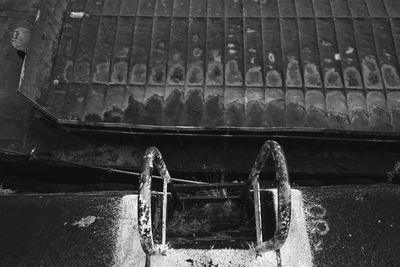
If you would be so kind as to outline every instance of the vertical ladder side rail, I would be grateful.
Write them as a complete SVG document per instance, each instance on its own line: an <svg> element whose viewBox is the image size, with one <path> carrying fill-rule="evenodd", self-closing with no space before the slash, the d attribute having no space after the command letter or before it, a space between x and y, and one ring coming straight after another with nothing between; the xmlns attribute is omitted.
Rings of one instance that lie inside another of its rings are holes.
<svg viewBox="0 0 400 267"><path fill-rule="evenodd" d="M258 154L252 169L246 182L246 186L242 192L241 199L245 202L251 189L253 189L257 242L256 251L259 252L264 252L278 250L282 247L286 240L289 232L291 217L291 189L290 185L286 159L281 147L277 142L269 140L264 143ZM270 239L264 242L263 243L262 230L262 225L261 202L260 198L259 175L270 153L272 153L275 165L278 196L278 203L276 225L274 236Z"/></svg>
<svg viewBox="0 0 400 267"><path fill-rule="evenodd" d="M165 163L159 150L154 147L149 147L144 154L144 160L139 180L138 216L138 226L142 247L147 256L149 256L158 253L164 254L167 250L166 241L166 230L167 208L167 195L168 185L171 181L171 178ZM151 207L151 190L152 174L155 167L163 179L163 194L162 217L162 245L157 245L154 243L152 230ZM172 196L176 198L177 195L171 183L171 186Z"/></svg>

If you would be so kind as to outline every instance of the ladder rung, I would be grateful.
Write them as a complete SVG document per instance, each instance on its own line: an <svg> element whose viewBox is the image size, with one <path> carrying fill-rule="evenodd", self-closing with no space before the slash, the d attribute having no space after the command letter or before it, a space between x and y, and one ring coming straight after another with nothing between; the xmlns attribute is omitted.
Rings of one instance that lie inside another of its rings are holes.
<svg viewBox="0 0 400 267"><path fill-rule="evenodd" d="M176 184L174 185L175 189L180 190L185 190L198 189L203 190L210 189L229 188L242 188L247 185L244 183L211 183L209 184Z"/></svg>
<svg viewBox="0 0 400 267"><path fill-rule="evenodd" d="M233 200L240 199L240 196L231 196L221 197L203 196L194 196L192 197L181 197L180 199L184 201L203 202L223 202L229 200Z"/></svg>

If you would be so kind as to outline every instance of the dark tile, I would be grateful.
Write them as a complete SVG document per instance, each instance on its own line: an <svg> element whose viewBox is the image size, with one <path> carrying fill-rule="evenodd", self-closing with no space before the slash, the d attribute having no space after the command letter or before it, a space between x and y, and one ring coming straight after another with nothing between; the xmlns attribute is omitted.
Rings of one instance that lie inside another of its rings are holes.
<svg viewBox="0 0 400 267"><path fill-rule="evenodd" d="M241 86L243 83L243 77L244 73L243 66L243 46L242 23L242 19L231 18L226 20L225 29L226 27L225 46L225 82L227 86Z"/></svg>
<svg viewBox="0 0 400 267"><path fill-rule="evenodd" d="M349 6L350 12L351 10L352 17L356 17L365 18L369 17L369 13L367 5L365 1L366 0L350 0L352 1L347 1Z"/></svg>
<svg viewBox="0 0 400 267"><path fill-rule="evenodd" d="M191 17L205 17L207 14L207 0L190 0L190 11L189 13Z"/></svg>
<svg viewBox="0 0 400 267"><path fill-rule="evenodd" d="M245 74L245 82L246 86L250 86L263 87L264 85L263 55L262 39L262 35L261 20L258 18L246 18L244 22L244 42Z"/></svg>
<svg viewBox="0 0 400 267"><path fill-rule="evenodd" d="M224 1L220 0L208 0L207 7L207 13L209 17L224 17L225 14Z"/></svg>
<svg viewBox="0 0 400 267"><path fill-rule="evenodd" d="M132 84L142 85L146 84L148 69L147 71L148 59L150 54L152 31L153 19L146 17L138 17L135 22L134 37L133 44L131 49L130 60L129 73L130 71L129 79L129 83Z"/></svg>
<svg viewBox="0 0 400 267"><path fill-rule="evenodd" d="M332 16L331 5L331 1L329 0L313 0L313 3L316 17L328 17Z"/></svg>
<svg viewBox="0 0 400 267"><path fill-rule="evenodd" d="M161 85L166 83L166 72L168 56L168 51L170 35L171 27L171 22L169 18L160 18L154 18L153 31L152 42L150 55L149 62L149 84L156 85Z"/></svg>
<svg viewBox="0 0 400 267"><path fill-rule="evenodd" d="M138 15L141 16L154 16L155 12L155 10L156 0L139 0L138 11Z"/></svg>
<svg viewBox="0 0 400 267"><path fill-rule="evenodd" d="M298 27L296 19L281 19L281 34L283 58L285 77L286 87L302 87L303 85L300 68L301 64L300 59L299 42Z"/></svg>
<svg viewBox="0 0 400 267"><path fill-rule="evenodd" d="M323 76L324 84L325 88L343 88L342 75L340 59L336 56L340 56L338 48L336 39L334 23L333 19L323 18L325 19L317 19L316 21L318 42L319 44L319 49L321 57L321 63L323 70Z"/></svg>
<svg viewBox="0 0 400 267"><path fill-rule="evenodd" d="M174 2L174 0L156 0L156 8L155 15L158 16L171 16Z"/></svg>
<svg viewBox="0 0 400 267"><path fill-rule="evenodd" d="M297 0L293 3L295 3L297 16L300 17L314 17L314 12L313 7L312 0Z"/></svg>
<svg viewBox="0 0 400 267"><path fill-rule="evenodd" d="M280 26L279 19L269 18L265 18L262 20L263 38L263 56L265 79L265 83L267 87L280 88L283 86L282 72L283 68L282 58L281 41ZM268 36L268 38L265 37Z"/></svg>
<svg viewBox="0 0 400 267"><path fill-rule="evenodd" d="M188 31L188 18L182 18L178 17L172 19L171 26L171 36L168 60L168 65L167 76L168 74L167 83L170 85L184 85L186 80L187 53Z"/></svg>
<svg viewBox="0 0 400 267"><path fill-rule="evenodd" d="M390 17L394 17L399 18L400 16L400 2L397 0L384 0L388 12Z"/></svg>
<svg viewBox="0 0 400 267"><path fill-rule="evenodd" d="M200 86L204 84L205 55L206 33L207 24L205 18L194 18L189 20L188 52L187 59L187 66L186 83L189 85Z"/></svg>

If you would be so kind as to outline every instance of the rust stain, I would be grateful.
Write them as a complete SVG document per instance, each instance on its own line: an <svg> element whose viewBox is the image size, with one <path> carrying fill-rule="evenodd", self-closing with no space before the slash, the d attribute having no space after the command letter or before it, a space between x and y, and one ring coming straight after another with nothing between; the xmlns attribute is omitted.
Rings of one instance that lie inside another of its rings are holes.
<svg viewBox="0 0 400 267"><path fill-rule="evenodd" d="M276 70L269 70L266 76L266 83L268 87L281 87L283 86L281 74Z"/></svg>
<svg viewBox="0 0 400 267"><path fill-rule="evenodd" d="M240 100L237 100L233 102L228 104L225 111L225 123L230 126L243 126L244 118L245 114L244 113L244 106Z"/></svg>
<svg viewBox="0 0 400 267"><path fill-rule="evenodd" d="M211 52L213 56L213 60L212 61L208 63L207 70L207 84L210 85L222 85L223 83L223 75L222 77L223 71L223 67L221 62L221 58L220 51L218 50L212 50Z"/></svg>
<svg viewBox="0 0 400 267"><path fill-rule="evenodd" d="M169 71L168 78L168 84L182 85L184 84L185 76L185 72L184 67L182 62L180 62L172 65Z"/></svg>
<svg viewBox="0 0 400 267"><path fill-rule="evenodd" d="M344 79L346 88L356 88L358 89L362 87L361 78L361 76L359 72L355 67L351 66L352 67L346 67L344 70Z"/></svg>
<svg viewBox="0 0 400 267"><path fill-rule="evenodd" d="M320 74L318 71L317 66L313 63L306 63L304 74L304 78L306 87L315 88L321 87L322 85Z"/></svg>
<svg viewBox="0 0 400 267"><path fill-rule="evenodd" d="M397 72L395 67L392 66L387 64L383 64L381 68L382 73L383 77L384 85L385 83L386 88L391 89L400 89L400 79Z"/></svg>
<svg viewBox="0 0 400 267"><path fill-rule="evenodd" d="M190 125L194 125L196 126L200 124L202 120L203 112L203 96L201 91L200 90L192 89L187 93L187 97L185 105L185 124Z"/></svg>
<svg viewBox="0 0 400 267"><path fill-rule="evenodd" d="M286 158L281 147L277 142L269 140L270 141L265 142L258 154L246 182L246 188L244 188L242 195L242 199L246 199L251 188L254 188L254 198L255 200L260 198L259 194L259 175L269 156L271 154L274 161L274 165L276 173L276 178L278 194L278 201L276 227L274 235L272 238L261 243L257 244L256 251L264 253L270 251L275 251L281 248L285 243L288 236L291 222L291 190L287 165ZM261 216L260 201L254 201L256 214L257 241L262 240L261 235Z"/></svg>
<svg viewBox="0 0 400 267"><path fill-rule="evenodd" d="M162 125L163 119L162 121L163 113L163 97L160 96L156 94L153 94L147 101L145 107L145 118L143 122L144 124L151 125Z"/></svg>
<svg viewBox="0 0 400 267"><path fill-rule="evenodd" d="M128 101L128 106L123 112L123 121L126 122L136 124L143 124L144 114L144 104L136 100L131 96L129 96Z"/></svg>
<svg viewBox="0 0 400 267"><path fill-rule="evenodd" d="M343 86L342 80L338 72L333 68L330 68L325 71L325 76L324 83L326 88L342 88Z"/></svg>
<svg viewBox="0 0 400 267"><path fill-rule="evenodd" d="M150 79L149 83L152 84L157 85L161 85L165 83L165 66L160 64L161 65L156 65L156 66L152 68L151 72Z"/></svg>
<svg viewBox="0 0 400 267"><path fill-rule="evenodd" d="M300 72L299 63L297 59L296 60L294 56L289 56L288 58L289 60L287 68L286 77L286 85L289 87L302 87L302 81Z"/></svg>
<svg viewBox="0 0 400 267"><path fill-rule="evenodd" d="M128 67L126 62L125 62L122 61L115 64L114 63L113 71L111 77L111 83L118 84L125 84L127 80L127 69Z"/></svg>
<svg viewBox="0 0 400 267"><path fill-rule="evenodd" d="M104 121L107 122L118 123L122 121L123 113L122 109L119 108L115 106L114 105L111 109L105 112L104 113Z"/></svg>
<svg viewBox="0 0 400 267"><path fill-rule="evenodd" d="M208 97L205 103L205 123L210 126L218 126L223 125L223 103L222 96L218 95L213 95Z"/></svg>
<svg viewBox="0 0 400 267"><path fill-rule="evenodd" d="M239 69L238 62L235 60L229 60L226 65L225 76L226 84L230 86L241 86L243 82L242 74Z"/></svg>
<svg viewBox="0 0 400 267"><path fill-rule="evenodd" d="M248 102L246 106L246 114L247 126L252 127L261 127L262 125L262 117L265 109L263 101L260 101L255 100Z"/></svg>
<svg viewBox="0 0 400 267"><path fill-rule="evenodd" d="M172 125L178 125L180 121L182 113L184 108L183 98L183 94L184 93L179 90L173 90L167 98L165 103L164 112L165 115L167 120L167 124Z"/></svg>
<svg viewBox="0 0 400 267"><path fill-rule="evenodd" d="M188 84L193 85L202 85L204 81L204 78L203 69L200 63L197 64L192 66L191 66L188 71L188 75L187 80L188 78Z"/></svg>
<svg viewBox="0 0 400 267"><path fill-rule="evenodd" d="M172 180L160 152L157 148L151 147L146 150L143 158L143 162L139 179L138 217L138 228L141 239L141 244L146 255L153 255L157 253L161 254L165 254L168 248L165 244L165 233L163 237L163 245L156 245L153 240L151 209L151 190L152 174L154 167L158 171L163 178L164 182L164 192L163 207L165 207L163 217L163 229L165 229L166 207L166 186Z"/></svg>
<svg viewBox="0 0 400 267"><path fill-rule="evenodd" d="M383 87L381 77L377 63L374 56L366 56L362 61L363 72L363 76L365 85L368 89L382 89Z"/></svg>
<svg viewBox="0 0 400 267"><path fill-rule="evenodd" d="M146 81L147 67L145 64L135 64L132 70L130 81L131 84L144 85L145 85Z"/></svg>
<svg viewBox="0 0 400 267"><path fill-rule="evenodd" d="M260 88L263 84L263 80L262 76L261 67L259 66L253 66L247 71L246 76L246 85L251 86L260 86Z"/></svg>

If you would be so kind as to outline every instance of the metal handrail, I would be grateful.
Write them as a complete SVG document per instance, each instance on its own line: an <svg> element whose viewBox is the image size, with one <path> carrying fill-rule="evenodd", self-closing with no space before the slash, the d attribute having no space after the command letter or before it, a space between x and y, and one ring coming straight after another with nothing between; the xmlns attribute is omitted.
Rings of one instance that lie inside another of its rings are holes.
<svg viewBox="0 0 400 267"><path fill-rule="evenodd" d="M286 160L285 156L281 147L277 142L269 140L270 141L265 142L260 150L252 169L246 182L246 186L242 194L242 200L246 200L252 187L253 189L255 216L257 241L256 252L266 252L280 249L286 241L289 231L291 219L291 189L289 181L289 177ZM259 175L271 151L274 160L275 166L277 184L278 200L276 227L274 235L271 239L263 242L261 219L262 221L260 194Z"/></svg>
<svg viewBox="0 0 400 267"><path fill-rule="evenodd" d="M171 182L171 178L161 154L159 150L154 147L149 147L144 154L144 160L139 180L140 184L139 187L138 210L138 228L141 239L141 244L143 249L147 256L159 253L163 254L167 251L166 241L167 195L168 184ZM154 243L152 230L151 207L151 191L152 173L154 167L156 168L163 179L163 195L162 218L162 241L161 245L157 245ZM173 191L173 196L177 196L176 195Z"/></svg>

